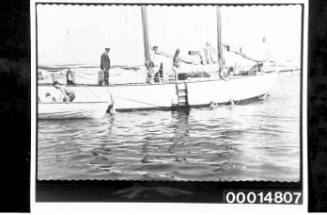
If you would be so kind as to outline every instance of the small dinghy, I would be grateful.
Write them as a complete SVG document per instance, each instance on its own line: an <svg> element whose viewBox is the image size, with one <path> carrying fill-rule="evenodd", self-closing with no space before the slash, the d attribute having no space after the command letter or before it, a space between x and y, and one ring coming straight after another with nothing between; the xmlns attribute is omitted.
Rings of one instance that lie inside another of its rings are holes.
<svg viewBox="0 0 327 215"><path fill-rule="evenodd" d="M108 102L96 101L98 102L77 102L65 103L61 102L41 103L38 104L38 119L79 119L96 118L100 118L104 117L108 108Z"/></svg>

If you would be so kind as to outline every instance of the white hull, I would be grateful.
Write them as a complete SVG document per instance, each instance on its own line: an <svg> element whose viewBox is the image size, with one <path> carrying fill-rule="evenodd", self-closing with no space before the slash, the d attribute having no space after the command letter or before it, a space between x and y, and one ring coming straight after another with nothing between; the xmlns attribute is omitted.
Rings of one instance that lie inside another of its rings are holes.
<svg viewBox="0 0 327 215"><path fill-rule="evenodd" d="M227 81L221 80L217 81L209 82L205 84L201 82L196 82L188 84L189 97L188 97L190 106L203 105L208 104L211 102L218 103L218 104L231 102L231 100L236 101L240 101L258 97L267 93L270 91L277 77L278 73L274 72L261 75L253 76L241 76L237 78L231 79Z"/></svg>
<svg viewBox="0 0 327 215"><path fill-rule="evenodd" d="M105 114L108 107L108 102L79 102L65 103L61 103L55 102L57 103L39 103L38 106L38 118L41 119L75 119L96 118L102 118Z"/></svg>
<svg viewBox="0 0 327 215"><path fill-rule="evenodd" d="M183 106L179 103L178 98L177 87L175 83L163 83L161 84L140 84L118 85L112 85L108 87L102 86L90 86L86 87L80 86L74 86L72 87L76 95L74 102L85 101L107 101L118 111L125 111L139 109L146 109L167 108L167 109L178 106ZM179 84L183 84L187 90L187 106L203 106L208 105L213 102L218 104L231 102L231 100L236 101L246 100L264 95L270 91L275 81L278 74L277 72L271 72L260 75L252 76L242 76L234 77L227 81L225 80L195 80L178 82ZM40 98L47 92L55 93L53 86L39 86L38 90Z"/></svg>

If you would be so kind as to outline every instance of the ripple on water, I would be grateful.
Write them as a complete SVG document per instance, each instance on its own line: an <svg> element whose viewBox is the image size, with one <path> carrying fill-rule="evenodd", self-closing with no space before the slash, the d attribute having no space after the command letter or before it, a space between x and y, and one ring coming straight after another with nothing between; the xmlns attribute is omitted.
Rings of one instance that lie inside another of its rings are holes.
<svg viewBox="0 0 327 215"><path fill-rule="evenodd" d="M300 148L299 99L299 78L295 76L284 79L284 91L277 89L272 91L271 99L267 101L260 101L233 107L223 106L211 111L207 108L191 109L189 113L180 111L145 111L126 113L120 113L100 119L92 120L51 120L38 122L38 179L81 179L130 180L180 180L203 181L262 180L299 181Z"/></svg>

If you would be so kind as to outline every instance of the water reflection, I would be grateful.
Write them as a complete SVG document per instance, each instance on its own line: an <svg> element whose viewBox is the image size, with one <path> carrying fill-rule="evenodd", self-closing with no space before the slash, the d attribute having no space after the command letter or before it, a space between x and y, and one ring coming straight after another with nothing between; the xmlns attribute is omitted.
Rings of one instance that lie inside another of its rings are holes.
<svg viewBox="0 0 327 215"><path fill-rule="evenodd" d="M280 90L272 93L272 98L266 102L261 101L243 105L237 105L231 109L229 106L220 106L215 109L204 108L200 109L181 109L173 111L145 111L126 113L116 113L103 119L93 120L73 120L39 121L38 140L38 179L82 179L127 180L189 180L193 181L246 180L297 180L299 176L299 135L298 90L299 79L293 76L284 86L288 87L287 95L280 98Z"/></svg>
<svg viewBox="0 0 327 215"><path fill-rule="evenodd" d="M182 140L185 138L189 137L190 130L189 119L190 112L190 108L185 107L176 111L176 110L171 112L171 115L174 120L175 120L174 124L175 128L174 131L175 137L173 141L174 143L178 144L178 140ZM184 142L188 142L186 141L182 141L182 145Z"/></svg>
<svg viewBox="0 0 327 215"><path fill-rule="evenodd" d="M168 152L172 154L175 158L174 157L174 161L179 162L186 161L186 159L185 155L175 150L178 147L183 147L183 145L189 141L188 139L190 131L190 127L188 122L190 111L190 109L186 107L187 108L182 108L178 110L172 111L171 115L174 120L174 137L173 137L171 146L168 148Z"/></svg>

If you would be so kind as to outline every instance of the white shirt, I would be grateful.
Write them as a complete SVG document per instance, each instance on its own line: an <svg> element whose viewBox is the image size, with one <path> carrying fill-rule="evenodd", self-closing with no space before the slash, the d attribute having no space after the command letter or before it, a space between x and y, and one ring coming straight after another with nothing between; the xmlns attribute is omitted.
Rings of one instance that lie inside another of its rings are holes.
<svg viewBox="0 0 327 215"><path fill-rule="evenodd" d="M155 66L159 66L158 58L158 54L156 53L152 50L150 53L150 57L152 62L153 62Z"/></svg>

